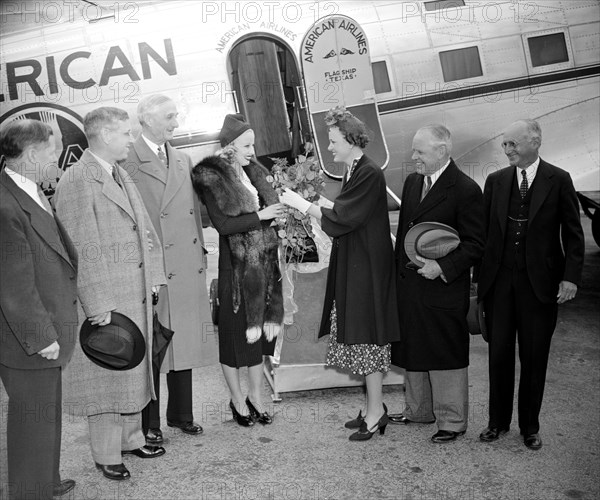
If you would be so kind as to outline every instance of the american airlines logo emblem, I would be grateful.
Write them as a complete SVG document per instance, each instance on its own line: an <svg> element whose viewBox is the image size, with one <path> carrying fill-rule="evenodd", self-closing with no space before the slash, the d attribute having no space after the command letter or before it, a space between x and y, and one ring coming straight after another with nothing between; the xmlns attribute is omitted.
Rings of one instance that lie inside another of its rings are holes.
<svg viewBox="0 0 600 500"><path fill-rule="evenodd" d="M326 59L337 56L336 51L332 49L331 51L326 54L322 59ZM350 55L354 54L354 52L348 49L344 48L342 48L340 52L340 55Z"/></svg>

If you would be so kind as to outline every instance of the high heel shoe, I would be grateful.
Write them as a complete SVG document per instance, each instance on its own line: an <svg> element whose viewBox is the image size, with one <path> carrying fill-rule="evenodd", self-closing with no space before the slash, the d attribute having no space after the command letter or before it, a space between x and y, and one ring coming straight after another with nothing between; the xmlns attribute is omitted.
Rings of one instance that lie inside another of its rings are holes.
<svg viewBox="0 0 600 500"><path fill-rule="evenodd" d="M384 413L380 419L374 426L369 429L367 427L366 421L363 422L359 430L351 435L350 434L349 441L360 441L367 440L371 439L374 433L378 430L381 435L384 435L386 427L389 421L387 413Z"/></svg>
<svg viewBox="0 0 600 500"><path fill-rule="evenodd" d="M247 396L246 400L246 404L249 410L251 418L256 422L258 422L263 425L271 424L273 420L271 416L267 412L259 413L258 411L251 402Z"/></svg>
<svg viewBox="0 0 600 500"><path fill-rule="evenodd" d="M359 414L356 419L351 420L345 423L345 427L349 429L360 429L361 425L364 420L364 416L362 416L362 411L359 411ZM384 412L386 415L388 411L387 406L383 403Z"/></svg>
<svg viewBox="0 0 600 500"><path fill-rule="evenodd" d="M239 413L236 409L231 399L229 405L233 416L233 420L237 422L239 426L249 427L254 425L254 421L251 415L244 416Z"/></svg>

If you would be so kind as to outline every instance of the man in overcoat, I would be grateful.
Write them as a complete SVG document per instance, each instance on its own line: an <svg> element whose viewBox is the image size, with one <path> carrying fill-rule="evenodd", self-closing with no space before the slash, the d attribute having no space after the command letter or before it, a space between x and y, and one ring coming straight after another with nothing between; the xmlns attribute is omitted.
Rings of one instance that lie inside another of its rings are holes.
<svg viewBox="0 0 600 500"><path fill-rule="evenodd" d="M214 364L217 359L217 345L210 313L205 271L207 266L199 201L192 187L191 176L192 163L189 156L171 146L167 141L173 138L173 132L178 126L176 105L169 97L158 94L143 98L138 105L138 119L142 128L141 133L130 149L127 160L122 165L138 188L150 217L163 245L164 264L168 286L161 289L157 306L159 321L175 332L160 370L167 375L168 390L167 425L181 429L186 434L196 435L203 432L202 427L194 421L192 403L192 368ZM154 379L157 399L151 401L143 413L143 426L148 444L161 444L163 439L160 428L159 397L159 371L155 369Z"/></svg>
<svg viewBox="0 0 600 500"><path fill-rule="evenodd" d="M584 240L577 197L569 173L544 161L539 156L542 135L540 125L534 120L520 120L508 126L503 135L502 146L511 165L492 174L487 178L484 190L485 216L487 235L485 250L478 277L478 300L483 301L488 332L489 352L490 402L488 428L481 433L480 439L485 442L495 441L509 430L512 417L515 374L515 343L518 338L521 369L518 400L518 424L526 446L534 450L541 448L539 416L543 396L550 345L557 319L558 305L574 299L581 278L584 256Z"/></svg>
<svg viewBox="0 0 600 500"><path fill-rule="evenodd" d="M127 479L130 475L121 458L122 453L131 453L142 458L153 458L164 454L164 448L146 446L141 424L141 411L154 396L152 377L152 316L151 301L152 291L165 283L161 246L135 184L117 162L125 159L132 140L128 114L119 108L103 107L89 112L84 119L84 129L89 145L79 161L64 172L57 186L56 195L57 211L79 253L79 268L78 291L82 307L79 319L80 325L87 318L95 325L105 325L111 323L111 312L118 312L128 317L138 326L146 340L146 356L137 367L122 371L110 370L93 364L79 347L67 372L69 399L65 398L65 404L72 414L88 416L92 455L97 466L106 478L118 480Z"/></svg>
<svg viewBox="0 0 600 500"><path fill-rule="evenodd" d="M58 218L53 213L39 185L54 180L57 160L52 129L38 120L14 120L4 126L0 135L0 150L7 164L0 174L0 375L8 395L7 432L8 472L9 485L8 498L48 499L65 494L76 486L73 480L61 481L59 472L61 443L62 387L62 372L72 356L77 330L77 253Z"/></svg>
<svg viewBox="0 0 600 500"><path fill-rule="evenodd" d="M437 421L438 431L432 437L432 442L441 443L452 441L466 432L468 415L468 388L469 336L466 318L469 304L470 280L470 269L481 257L484 241L482 192L478 185L458 168L450 156L452 148L451 135L446 127L435 124L419 129L413 139L413 158L416 163L416 172L409 175L404 183L396 244L398 301L400 322L401 341L392 345L392 363L405 368L406 407L401 415L390 415L391 422L407 424L411 422L430 423ZM413 267L404 249L404 240L410 228L421 222L438 222L453 227L459 233L460 243L456 249L436 260L423 259L424 265L418 270Z"/></svg>

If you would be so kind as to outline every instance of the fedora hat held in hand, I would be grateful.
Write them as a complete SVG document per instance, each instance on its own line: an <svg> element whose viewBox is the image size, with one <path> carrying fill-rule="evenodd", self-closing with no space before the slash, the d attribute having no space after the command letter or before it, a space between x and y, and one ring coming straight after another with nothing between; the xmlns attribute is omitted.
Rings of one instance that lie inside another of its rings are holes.
<svg viewBox="0 0 600 500"><path fill-rule="evenodd" d="M111 312L111 322L105 326L92 325L89 319L85 320L80 330L80 343L83 351L92 362L104 368L112 370L129 370L139 365L145 356L146 344L143 335L135 323L125 315L115 312Z"/></svg>
<svg viewBox="0 0 600 500"><path fill-rule="evenodd" d="M457 231L450 226L436 222L423 222L413 226L407 233L404 242L404 249L411 262L411 267L415 266L419 268L423 267L424 263L416 258L418 257L435 260L445 256L458 247L460 243L460 239Z"/></svg>

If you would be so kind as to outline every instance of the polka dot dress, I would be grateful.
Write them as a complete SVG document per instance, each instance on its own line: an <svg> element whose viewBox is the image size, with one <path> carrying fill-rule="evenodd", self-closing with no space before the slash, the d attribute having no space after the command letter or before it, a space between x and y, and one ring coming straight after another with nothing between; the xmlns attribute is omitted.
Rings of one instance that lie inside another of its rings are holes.
<svg viewBox="0 0 600 500"><path fill-rule="evenodd" d="M331 313L331 330L326 362L330 366L335 366L350 371L354 374L361 375L368 375L379 371L384 373L389 371L391 362L391 344L382 345L370 344L345 344L337 342L337 318L336 305L334 301Z"/></svg>

